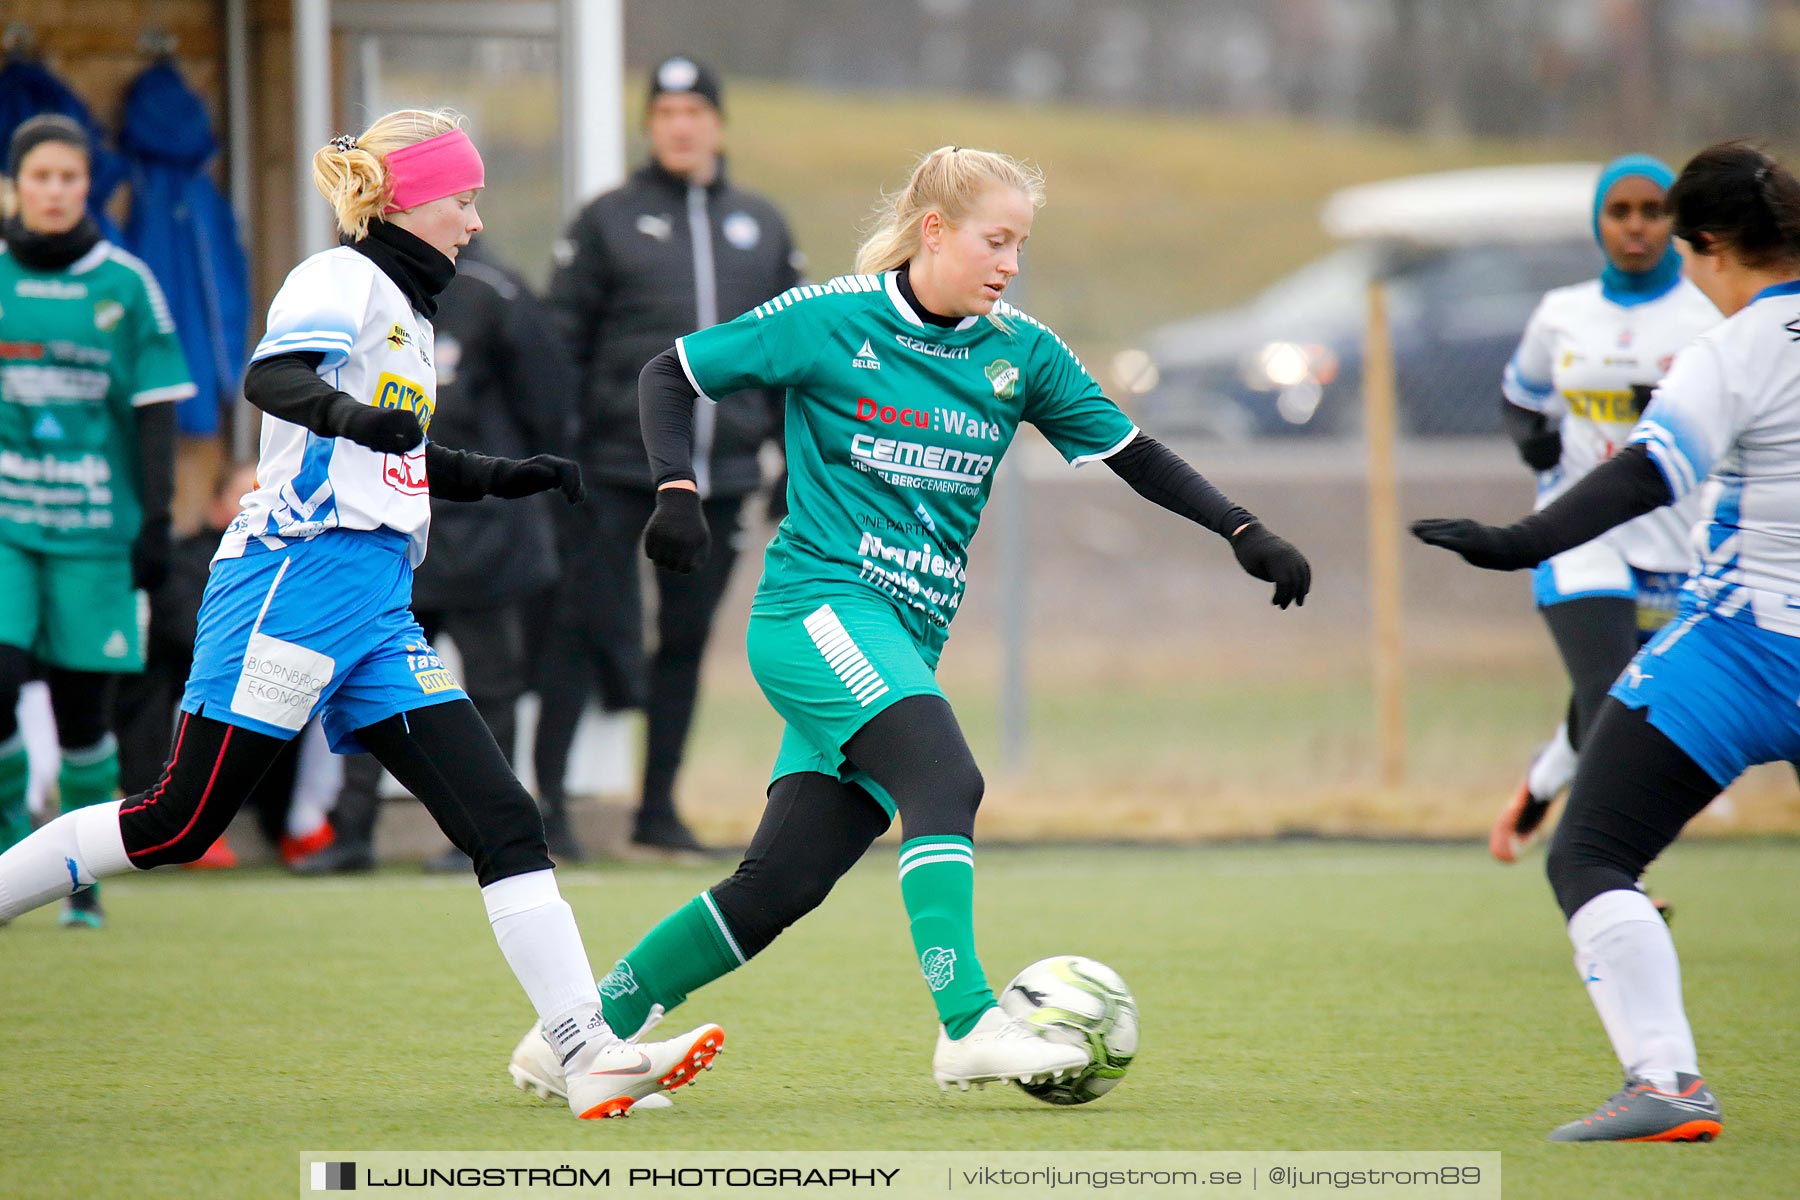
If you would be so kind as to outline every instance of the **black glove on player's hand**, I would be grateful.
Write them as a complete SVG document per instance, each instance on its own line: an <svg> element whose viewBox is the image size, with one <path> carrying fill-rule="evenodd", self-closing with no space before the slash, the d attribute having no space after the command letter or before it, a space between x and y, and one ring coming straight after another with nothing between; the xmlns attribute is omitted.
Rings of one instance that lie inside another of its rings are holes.
<svg viewBox="0 0 1800 1200"><path fill-rule="evenodd" d="M689 488L665 487L657 491L655 509L645 529L644 542L646 556L659 567L680 574L690 574L705 561L710 545L710 535L698 492Z"/></svg>

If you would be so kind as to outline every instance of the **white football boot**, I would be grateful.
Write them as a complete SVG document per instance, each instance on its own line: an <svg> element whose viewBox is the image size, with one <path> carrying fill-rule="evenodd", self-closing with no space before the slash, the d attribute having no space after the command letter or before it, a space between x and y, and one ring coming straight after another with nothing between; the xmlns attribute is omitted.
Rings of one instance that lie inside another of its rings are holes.
<svg viewBox="0 0 1800 1200"><path fill-rule="evenodd" d="M998 1006L989 1009L965 1037L953 1041L941 1026L933 1061L933 1075L941 1090L953 1084L966 1091L970 1084L1016 1080L1025 1084L1048 1081L1085 1068L1090 1064L1090 1053L1085 1047L1066 1045L1046 1040L1024 1023L1009 1017Z"/></svg>
<svg viewBox="0 0 1800 1200"><path fill-rule="evenodd" d="M535 1093L544 1100L567 1100L566 1076L559 1060L543 1036L540 1027L534 1024L525 1033L512 1053L508 1071L515 1085L522 1090ZM631 1111L642 1112L672 1108L672 1101L667 1094L659 1092L642 1097L631 1106ZM634 1044L663 1019L664 1011L661 1005L653 1005L649 1014L638 1030L626 1040L628 1044Z"/></svg>

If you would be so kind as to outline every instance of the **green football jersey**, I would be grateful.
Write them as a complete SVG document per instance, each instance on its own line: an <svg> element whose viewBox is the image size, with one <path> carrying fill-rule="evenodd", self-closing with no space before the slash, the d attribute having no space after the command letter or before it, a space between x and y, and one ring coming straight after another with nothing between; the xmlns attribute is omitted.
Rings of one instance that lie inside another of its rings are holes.
<svg viewBox="0 0 1800 1200"><path fill-rule="evenodd" d="M892 599L920 644L940 649L963 598L968 553L998 466L1021 421L1031 422L1073 464L1106 457L1130 442L1137 430L1054 332L1004 301L994 308L1005 327L973 316L950 328L924 323L908 305L890 274L841 276L825 284L796 287L730 322L679 338L676 348L690 380L704 397L755 387L786 388L786 447L792 505L768 551L756 603L801 603L846 588L874 588Z"/></svg>
<svg viewBox="0 0 1800 1200"><path fill-rule="evenodd" d="M66 270L45 273L28 270L0 244L0 537L18 547L43 553L91 555L125 551L138 531L141 519L134 406L184 399L195 394L168 306L150 271L141 261L104 240Z"/></svg>

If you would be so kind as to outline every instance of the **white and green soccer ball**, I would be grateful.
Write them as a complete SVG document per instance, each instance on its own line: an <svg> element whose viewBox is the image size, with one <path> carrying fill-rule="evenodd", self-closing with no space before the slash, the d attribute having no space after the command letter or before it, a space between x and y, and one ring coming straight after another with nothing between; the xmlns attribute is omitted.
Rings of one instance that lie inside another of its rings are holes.
<svg viewBox="0 0 1800 1200"><path fill-rule="evenodd" d="M1068 954L1042 960L1023 969L998 997L1001 1008L1048 1040L1089 1049L1090 1066L1055 1081L1017 1085L1030 1095L1053 1105L1076 1105L1091 1102L1116 1087L1136 1054L1139 1036L1137 1007L1130 989L1114 970L1092 959Z"/></svg>

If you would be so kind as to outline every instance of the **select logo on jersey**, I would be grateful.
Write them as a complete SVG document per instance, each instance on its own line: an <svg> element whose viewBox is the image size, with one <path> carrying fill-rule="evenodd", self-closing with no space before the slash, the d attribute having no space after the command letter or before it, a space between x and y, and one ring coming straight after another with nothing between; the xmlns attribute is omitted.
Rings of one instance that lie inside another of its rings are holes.
<svg viewBox="0 0 1800 1200"><path fill-rule="evenodd" d="M419 384L392 373L383 372L377 380L372 403L375 407L397 409L414 412L417 416L422 430L428 432L435 409L435 402Z"/></svg>
<svg viewBox="0 0 1800 1200"><path fill-rule="evenodd" d="M94 308L94 322L96 329L102 332L111 332L125 316L124 306L116 300L107 299L97 303Z"/></svg>
<svg viewBox="0 0 1800 1200"><path fill-rule="evenodd" d="M996 398L1009 400L1015 398L1016 386L1020 378L1020 370L1002 358L991 363L984 370L984 374L989 380Z"/></svg>
<svg viewBox="0 0 1800 1200"><path fill-rule="evenodd" d="M881 363L872 348L869 339L865 338L860 348L853 357L852 364L854 368L870 370L881 370Z"/></svg>

